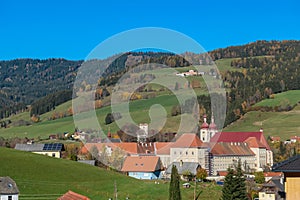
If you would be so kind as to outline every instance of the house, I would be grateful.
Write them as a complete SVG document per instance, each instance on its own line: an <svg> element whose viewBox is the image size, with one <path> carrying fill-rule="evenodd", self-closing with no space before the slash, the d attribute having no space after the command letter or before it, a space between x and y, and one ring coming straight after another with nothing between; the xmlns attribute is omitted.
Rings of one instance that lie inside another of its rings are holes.
<svg viewBox="0 0 300 200"><path fill-rule="evenodd" d="M290 139L291 143L293 143L300 142L300 137L298 136L291 136Z"/></svg>
<svg viewBox="0 0 300 200"><path fill-rule="evenodd" d="M281 141L281 138L278 136L271 136L270 138L272 143L276 143Z"/></svg>
<svg viewBox="0 0 300 200"><path fill-rule="evenodd" d="M190 173L193 177L194 176L197 174L197 170L201 168L200 164L195 162L185 162L181 161L179 162L174 162L170 165L169 166L166 171L166 175L169 176L171 175L172 171L173 164L175 166L176 166L178 173L181 177L183 180L186 173Z"/></svg>
<svg viewBox="0 0 300 200"><path fill-rule="evenodd" d="M289 159L277 164L273 166L272 171L277 172L283 172L284 176L284 186L286 195L286 199L289 200L299 199L300 195L300 155L296 155L296 156L289 158Z"/></svg>
<svg viewBox="0 0 300 200"><path fill-rule="evenodd" d="M193 70L189 70L188 72L178 73L176 73L176 76L184 77L187 76L191 76L204 75L204 72L201 72L199 73Z"/></svg>
<svg viewBox="0 0 300 200"><path fill-rule="evenodd" d="M69 191L57 199L58 200L89 200L91 199L87 197L80 194L74 192L70 190Z"/></svg>
<svg viewBox="0 0 300 200"><path fill-rule="evenodd" d="M31 152L33 153L45 155L53 157L60 158L61 157L61 153L64 149L63 144L61 143L54 143L38 144L32 143L34 144L16 144L15 149L18 150Z"/></svg>
<svg viewBox="0 0 300 200"><path fill-rule="evenodd" d="M280 179L273 178L268 181L269 182L264 183L259 191L259 199L262 200L283 200L285 199L285 195L283 183Z"/></svg>
<svg viewBox="0 0 300 200"><path fill-rule="evenodd" d="M161 162L159 157L155 156L127 156L125 160L123 166L121 170L122 172L126 172L129 176L138 179L146 179L150 180L154 179L158 179L162 170L162 167Z"/></svg>
<svg viewBox="0 0 300 200"><path fill-rule="evenodd" d="M0 199L3 200L18 200L19 195L19 191L17 186L14 180L7 176L8 177L0 177Z"/></svg>
<svg viewBox="0 0 300 200"><path fill-rule="evenodd" d="M210 153L210 174L212 175L216 175L221 171L225 171L229 168L231 168L237 165L239 160L240 160L242 165L242 169L246 171L249 171L255 167L255 162L256 160L255 155L248 146L247 143L233 142L221 142L213 145L211 150Z"/></svg>
<svg viewBox="0 0 300 200"><path fill-rule="evenodd" d="M109 157L113 151L118 148L124 151L125 154L130 155L152 154L153 154L154 150L154 144L152 143L145 143L127 142L115 143L107 142L103 143L87 143L82 147L81 152L83 154L85 154L89 152L94 147L96 147L99 152L102 152L105 147L107 153Z"/></svg>
<svg viewBox="0 0 300 200"><path fill-rule="evenodd" d="M265 182L267 182L273 178L274 179L283 179L284 177L282 172L264 172Z"/></svg>

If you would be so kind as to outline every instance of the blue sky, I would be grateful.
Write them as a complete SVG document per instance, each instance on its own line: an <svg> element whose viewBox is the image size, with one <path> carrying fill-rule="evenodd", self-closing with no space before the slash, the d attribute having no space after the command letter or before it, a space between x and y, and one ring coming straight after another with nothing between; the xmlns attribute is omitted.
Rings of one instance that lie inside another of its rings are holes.
<svg viewBox="0 0 300 200"><path fill-rule="evenodd" d="M73 1L54 0L48 1L31 1L0 0L0 60L5 60L19 58L49 58L84 59L94 47L106 39L120 32L135 28L146 27L160 27L172 29L183 33L193 38L207 50L211 50L216 48L248 43L257 40L269 40L300 39L299 4L297 0L275 1L251 1L247 2L241 1L169 1L157 0L103 1L99 0Z"/></svg>

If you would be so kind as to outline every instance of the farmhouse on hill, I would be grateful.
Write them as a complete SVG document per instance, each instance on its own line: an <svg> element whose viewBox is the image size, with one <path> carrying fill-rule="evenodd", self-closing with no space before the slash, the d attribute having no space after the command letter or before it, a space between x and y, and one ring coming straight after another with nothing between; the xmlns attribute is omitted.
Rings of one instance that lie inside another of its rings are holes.
<svg viewBox="0 0 300 200"><path fill-rule="evenodd" d="M63 147L64 148L62 143L54 143L38 144L32 143L34 144L16 144L15 149L18 150L30 152L49 156L59 158L61 157L61 151L63 151Z"/></svg>

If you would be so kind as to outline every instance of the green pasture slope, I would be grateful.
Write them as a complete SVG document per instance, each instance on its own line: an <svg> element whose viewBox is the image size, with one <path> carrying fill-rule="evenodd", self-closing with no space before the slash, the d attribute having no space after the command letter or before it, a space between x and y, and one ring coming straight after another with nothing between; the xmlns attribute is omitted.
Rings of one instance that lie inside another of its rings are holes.
<svg viewBox="0 0 300 200"><path fill-rule="evenodd" d="M47 120L47 116L51 116L51 113L47 113L41 116L41 118L44 121L38 123L34 123L30 126L26 126L12 127L4 129L5 128L0 129L0 137L10 138L11 137L19 137L38 138L36 137L47 138L51 134L61 133L68 132L72 133L75 129L74 121L72 116L54 120ZM180 116L171 117L171 110L174 105L178 104L177 98L173 95L162 95L155 98L144 100L138 100L130 102L130 113L133 120L137 123L149 123L150 121L149 110L151 106L155 104L159 104L163 106L167 114L167 120L166 124L163 128L164 131L173 131L178 130ZM105 118L108 113L112 112L110 105L96 110L96 114L101 127L105 134L107 133L109 128L113 133L120 129L115 122L105 126ZM71 101L60 106L67 108L71 105ZM18 118L19 120L18 114L11 119ZM56 112L59 112L59 108L57 108ZM88 119L87 124L88 126Z"/></svg>
<svg viewBox="0 0 300 200"><path fill-rule="evenodd" d="M294 135L299 135L300 131L299 120L300 122L300 105L297 105L293 110L286 112L269 112L253 111L249 112L239 120L228 126L223 130L228 131L258 131L262 127L266 136L279 136L283 139L288 139ZM292 106L296 104L300 101L300 90L293 90L281 93L275 95L274 99L267 99L260 102L253 106L268 106L272 107L284 105L284 106L288 105Z"/></svg>
<svg viewBox="0 0 300 200"><path fill-rule="evenodd" d="M283 105L282 106L290 105L293 106L299 102L300 102L300 90L291 90L289 91L284 92L276 94L275 94L273 99L267 99L257 103L257 104L254 105L254 107L261 106L267 106L272 107L279 106Z"/></svg>
<svg viewBox="0 0 300 200"><path fill-rule="evenodd" d="M4 148L0 148L0 176L9 176L15 180L20 191L20 200L27 199L33 200L36 199L55 199L69 190L85 195L94 200L113 198L114 190L114 183L116 182L118 193L118 199L125 199L127 196L131 199L143 199L164 200L168 198L168 194L169 182L159 181L160 184L157 184L153 181L145 181L134 179L116 172L106 170L96 167L73 161L59 159L31 153L18 151L13 149ZM197 185L198 191L202 188L203 192L200 197L203 199L219 199L221 194L221 187L213 184L202 184ZM194 190L193 186L188 189L181 189L183 199L192 199Z"/></svg>

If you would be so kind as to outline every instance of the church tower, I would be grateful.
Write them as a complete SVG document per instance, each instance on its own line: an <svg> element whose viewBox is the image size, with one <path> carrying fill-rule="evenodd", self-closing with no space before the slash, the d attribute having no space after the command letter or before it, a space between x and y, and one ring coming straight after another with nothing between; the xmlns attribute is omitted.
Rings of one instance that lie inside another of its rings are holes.
<svg viewBox="0 0 300 200"><path fill-rule="evenodd" d="M200 128L200 139L204 142L209 142L210 140L209 126L207 122L207 118L205 114L204 117L203 115L204 121Z"/></svg>

